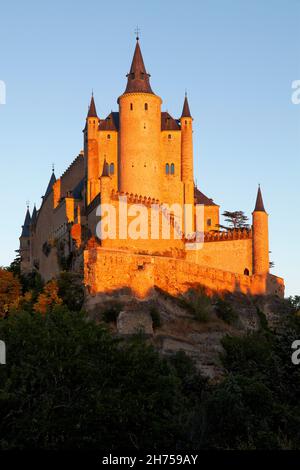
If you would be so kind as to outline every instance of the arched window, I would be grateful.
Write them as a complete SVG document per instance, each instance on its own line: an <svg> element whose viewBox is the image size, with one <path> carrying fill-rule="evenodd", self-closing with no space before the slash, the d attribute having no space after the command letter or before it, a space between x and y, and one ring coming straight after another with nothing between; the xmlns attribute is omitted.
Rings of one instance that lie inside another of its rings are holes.
<svg viewBox="0 0 300 470"><path fill-rule="evenodd" d="M109 168L109 172L112 176L114 173L114 163L111 163Z"/></svg>
<svg viewBox="0 0 300 470"><path fill-rule="evenodd" d="M170 141L171 137L171 134L168 134L168 138Z"/></svg>
<svg viewBox="0 0 300 470"><path fill-rule="evenodd" d="M165 170L165 171L168 176L169 172L169 165L170 164L166 163Z"/></svg>
<svg viewBox="0 0 300 470"><path fill-rule="evenodd" d="M245 268L244 273L244 275L249 276L250 274L249 269L247 268Z"/></svg>
<svg viewBox="0 0 300 470"><path fill-rule="evenodd" d="M111 136L109 133L107 136L108 141L109 139L110 141Z"/></svg>
<svg viewBox="0 0 300 470"><path fill-rule="evenodd" d="M130 110L133 110L133 103L130 103Z"/></svg>
<svg viewBox="0 0 300 470"><path fill-rule="evenodd" d="M171 172L170 170L171 175L174 175L175 173L175 166L173 162L171 165Z"/></svg>
<svg viewBox="0 0 300 470"><path fill-rule="evenodd" d="M148 103L145 103L144 108L146 110L148 110Z"/></svg>

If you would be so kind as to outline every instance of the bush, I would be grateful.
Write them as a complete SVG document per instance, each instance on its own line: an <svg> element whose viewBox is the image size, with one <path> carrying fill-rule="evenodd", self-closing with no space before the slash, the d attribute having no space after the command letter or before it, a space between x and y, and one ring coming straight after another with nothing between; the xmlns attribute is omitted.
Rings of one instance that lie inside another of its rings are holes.
<svg viewBox="0 0 300 470"><path fill-rule="evenodd" d="M110 323L118 321L117 320L118 316L122 309L122 303L121 303L117 301L111 301L106 305L102 314L102 318L106 323Z"/></svg>
<svg viewBox="0 0 300 470"><path fill-rule="evenodd" d="M238 319L238 315L237 313L232 307L229 302L223 299L219 298L216 303L215 308L217 316L221 319L226 323L230 325L232 325L236 323Z"/></svg>
<svg viewBox="0 0 300 470"><path fill-rule="evenodd" d="M183 307L191 311L195 319L200 322L208 322L212 314L213 310L211 300L202 288L190 288L184 296L181 297L181 303Z"/></svg>

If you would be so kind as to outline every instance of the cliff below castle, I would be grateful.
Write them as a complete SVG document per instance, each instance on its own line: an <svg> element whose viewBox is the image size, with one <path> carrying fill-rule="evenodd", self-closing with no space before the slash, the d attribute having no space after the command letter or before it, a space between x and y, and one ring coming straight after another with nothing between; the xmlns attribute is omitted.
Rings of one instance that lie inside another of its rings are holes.
<svg viewBox="0 0 300 470"><path fill-rule="evenodd" d="M144 300L133 298L129 291L112 295L88 296L85 305L90 317L100 322L106 322L114 334L123 338L139 333L146 335L149 342L153 344L158 351L164 355L172 355L181 350L192 358L201 373L213 381L221 379L225 372L220 357L223 351L222 340L225 336L242 336L262 328L276 329L279 322L289 311L290 307L287 301L276 296L247 296L240 293L230 294L220 297L208 297L203 291L196 287L190 289L185 295L175 297L157 288L151 298Z"/></svg>

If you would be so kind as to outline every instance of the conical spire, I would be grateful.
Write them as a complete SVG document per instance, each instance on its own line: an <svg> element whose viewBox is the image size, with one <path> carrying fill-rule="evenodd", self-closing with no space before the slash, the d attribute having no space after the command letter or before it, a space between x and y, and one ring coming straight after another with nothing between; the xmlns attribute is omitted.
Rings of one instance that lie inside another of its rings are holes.
<svg viewBox="0 0 300 470"><path fill-rule="evenodd" d="M105 177L109 177L109 166L106 160L106 158L104 159L103 168L102 175L100 176Z"/></svg>
<svg viewBox="0 0 300 470"><path fill-rule="evenodd" d="M265 212L265 210L260 186L259 184L257 196L256 203L255 207L254 212Z"/></svg>
<svg viewBox="0 0 300 470"><path fill-rule="evenodd" d="M88 118L93 117L98 117L97 115L96 108L94 100L93 92L92 94L90 104L87 116Z"/></svg>
<svg viewBox="0 0 300 470"><path fill-rule="evenodd" d="M51 193L53 185L56 181L56 178L54 172L54 168L52 171L52 174L49 181L45 194L43 197L44 199Z"/></svg>
<svg viewBox="0 0 300 470"><path fill-rule="evenodd" d="M34 225L36 223L37 215L36 205L34 205L34 208L32 214L31 221L31 225Z"/></svg>
<svg viewBox="0 0 300 470"><path fill-rule="evenodd" d="M137 40L133 58L129 74L127 74L128 81L125 93L134 93L138 92L145 93L149 93L154 94L151 88L149 79L150 75L146 71L141 51L139 43L139 39L137 36Z"/></svg>
<svg viewBox="0 0 300 470"><path fill-rule="evenodd" d="M183 108L181 117L183 118L186 117L190 118L192 117L190 111L188 102L187 93L185 93L185 96Z"/></svg>
<svg viewBox="0 0 300 470"><path fill-rule="evenodd" d="M27 205L26 217L25 215L24 225L22 227L22 231L21 236L24 237L29 237L30 235L30 228L31 218L29 208Z"/></svg>

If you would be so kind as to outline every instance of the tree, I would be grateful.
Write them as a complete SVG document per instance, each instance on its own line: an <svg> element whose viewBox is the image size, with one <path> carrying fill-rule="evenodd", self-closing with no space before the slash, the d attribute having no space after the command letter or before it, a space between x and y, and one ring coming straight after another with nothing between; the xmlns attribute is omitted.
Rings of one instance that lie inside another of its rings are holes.
<svg viewBox="0 0 300 470"><path fill-rule="evenodd" d="M37 301L34 305L34 311L44 314L49 310L53 309L54 305L60 305L64 302L61 299L58 294L59 287L58 289L58 284L56 280L50 280L45 286L42 292L38 295Z"/></svg>
<svg viewBox="0 0 300 470"><path fill-rule="evenodd" d="M0 316L6 316L11 308L18 306L20 300L21 294L21 286L18 278L14 276L12 272L5 270L7 269L0 268Z"/></svg>
<svg viewBox="0 0 300 470"><path fill-rule="evenodd" d="M228 211L226 211L221 215L225 217L225 223L226 221L229 225L225 226L223 225L219 225L219 227L224 229L227 230L231 230L241 228L248 228L249 224L247 223L249 219L248 218L244 213L243 211L236 211L232 212Z"/></svg>

